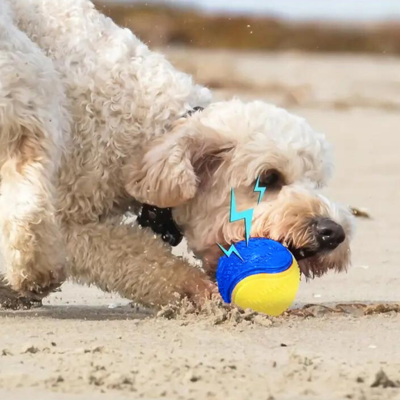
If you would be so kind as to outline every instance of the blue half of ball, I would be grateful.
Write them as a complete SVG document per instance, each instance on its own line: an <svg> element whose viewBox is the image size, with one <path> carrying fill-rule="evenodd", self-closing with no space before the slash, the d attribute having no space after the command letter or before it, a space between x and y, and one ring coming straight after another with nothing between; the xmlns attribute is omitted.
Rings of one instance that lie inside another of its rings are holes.
<svg viewBox="0 0 400 400"><path fill-rule="evenodd" d="M266 273L272 274L284 272L293 264L293 257L289 250L280 243L267 238L250 238L248 246L244 240L234 245L243 259L243 261L233 253L228 258L225 254L219 260L216 276L220 293L223 299L227 303L231 303L231 295L236 285L243 279L251 275Z"/></svg>

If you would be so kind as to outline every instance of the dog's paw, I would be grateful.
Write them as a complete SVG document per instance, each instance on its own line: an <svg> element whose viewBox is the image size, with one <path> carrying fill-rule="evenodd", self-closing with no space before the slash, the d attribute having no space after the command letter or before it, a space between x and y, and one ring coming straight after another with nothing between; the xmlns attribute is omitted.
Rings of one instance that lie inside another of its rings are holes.
<svg viewBox="0 0 400 400"><path fill-rule="evenodd" d="M201 278L194 279L187 282L185 286L185 294L187 298L193 302L196 306L201 307L209 300L219 295L219 293L217 285L206 277L199 277Z"/></svg>
<svg viewBox="0 0 400 400"><path fill-rule="evenodd" d="M6 279L2 276L0 276L0 310L9 309L16 310L23 309L27 309L34 308L42 306L41 299L34 297L29 297L29 298L21 296L20 294L11 288Z"/></svg>
<svg viewBox="0 0 400 400"><path fill-rule="evenodd" d="M50 293L55 291L59 288L66 278L65 267L60 265L49 271L38 271L26 270L14 271L11 275L7 276L7 280L10 287L22 297L38 301L44 298Z"/></svg>

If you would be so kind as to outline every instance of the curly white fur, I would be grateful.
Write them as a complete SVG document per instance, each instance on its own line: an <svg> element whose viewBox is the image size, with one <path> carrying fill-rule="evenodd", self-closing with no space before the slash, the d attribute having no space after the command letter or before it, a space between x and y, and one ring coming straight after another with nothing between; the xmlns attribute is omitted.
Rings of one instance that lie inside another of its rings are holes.
<svg viewBox="0 0 400 400"><path fill-rule="evenodd" d="M213 287L207 276L171 254L170 250L146 230L121 225L121 216L132 203L147 202L161 207L173 206L176 219L184 230L191 248L213 269L219 256L216 241L228 243L243 238L243 230L238 224L228 224L230 188L235 186L240 209L254 207L256 196L252 191L256 177L267 170L277 170L284 180L282 189L268 193L256 209L252 235L265 236L300 246L314 242L309 227L312 218L325 217L333 219L344 227L348 238L336 249L304 262L304 269L318 273L330 269L344 269L349 261L348 241L351 232L350 215L315 193L317 188L324 185L332 170L329 147L323 135L313 131L304 120L276 107L259 102L244 104L238 100L211 104L210 90L194 84L191 77L177 70L161 55L151 51L128 30L119 27L95 9L90 0L0 0L0 148L2 253L6 267L6 276L12 288L25 295L44 294L62 282L64 265L69 263L68 273L78 281L95 284L106 290L117 291L124 296L150 304L164 304L174 299L176 293L196 298ZM205 111L186 118L181 117L194 106L205 106Z"/></svg>

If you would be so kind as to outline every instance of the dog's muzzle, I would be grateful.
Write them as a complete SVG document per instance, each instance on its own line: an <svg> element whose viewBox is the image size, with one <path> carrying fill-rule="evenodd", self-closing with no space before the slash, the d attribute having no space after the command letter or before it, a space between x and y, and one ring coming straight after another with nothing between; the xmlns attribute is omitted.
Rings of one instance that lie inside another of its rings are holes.
<svg viewBox="0 0 400 400"><path fill-rule="evenodd" d="M346 237L343 227L335 222L328 218L317 218L312 223L312 230L315 240L315 244L309 247L298 248L292 247L289 248L292 253L297 260L301 260L312 257L322 252L326 252L334 250L342 243L343 243Z"/></svg>

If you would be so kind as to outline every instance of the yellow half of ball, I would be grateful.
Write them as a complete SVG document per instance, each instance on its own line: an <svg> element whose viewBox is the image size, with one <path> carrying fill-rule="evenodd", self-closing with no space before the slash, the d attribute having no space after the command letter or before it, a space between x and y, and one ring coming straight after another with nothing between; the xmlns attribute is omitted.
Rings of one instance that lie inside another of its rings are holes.
<svg viewBox="0 0 400 400"><path fill-rule="evenodd" d="M293 263L290 268L283 272L273 274L263 273L249 276L245 278L237 284L232 293L232 302L243 309L251 309L255 311L261 312L271 316L278 316L288 309L294 301L300 284L300 270L296 260L293 257Z"/></svg>

